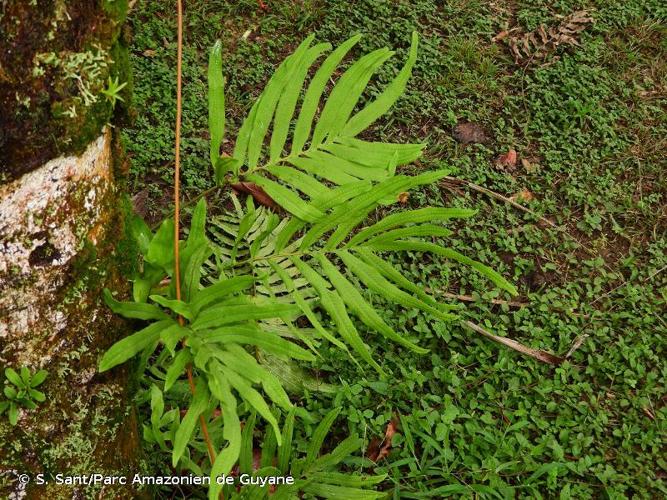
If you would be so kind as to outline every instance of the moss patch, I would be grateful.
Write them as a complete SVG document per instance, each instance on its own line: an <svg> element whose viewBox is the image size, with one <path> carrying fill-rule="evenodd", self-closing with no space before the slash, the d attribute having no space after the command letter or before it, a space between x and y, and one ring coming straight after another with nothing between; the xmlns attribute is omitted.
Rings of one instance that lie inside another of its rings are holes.
<svg viewBox="0 0 667 500"><path fill-rule="evenodd" d="M79 0L67 2L60 0L37 0L29 2L9 2L0 16L0 37L9 47L0 54L0 101L3 111L0 121L0 148L3 152L0 162L0 181L7 182L59 155L80 153L91 140L100 134L103 125L112 117L112 103L101 94L110 75L127 75L127 57L122 39L121 25L127 10L127 0L102 1L94 2ZM117 60L121 67L115 68Z"/></svg>

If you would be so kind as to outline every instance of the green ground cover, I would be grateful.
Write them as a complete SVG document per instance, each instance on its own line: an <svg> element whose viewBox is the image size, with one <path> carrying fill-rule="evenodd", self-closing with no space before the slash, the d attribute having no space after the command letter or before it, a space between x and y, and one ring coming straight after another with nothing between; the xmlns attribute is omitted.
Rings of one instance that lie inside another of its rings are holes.
<svg viewBox="0 0 667 500"><path fill-rule="evenodd" d="M226 1L187 2L185 13L183 178L186 200L213 186L208 156L206 85L207 50L217 38L223 39L230 138L277 65L308 33L335 46L356 32L365 34L353 56L387 45L397 52L370 86L374 91L390 80L404 60L413 28L421 34L419 57L406 95L364 138L429 144L424 158L410 170L450 167L458 177L513 198L531 211L527 212L461 184L435 185L411 195L407 205L455 206L479 208L479 215L458 227L451 246L499 270L519 286L520 298L512 300L480 278L449 262L408 255L393 263L438 294L470 296L465 316L496 334L563 356L581 335L588 336L570 358L557 368L509 350L457 325L442 324L419 313L384 308L384 318L431 351L421 356L367 337L374 354L390 374L386 381L355 365L331 346L311 368L316 376L340 387L335 393L305 392L293 397L318 419L334 406L344 407L335 427L340 438L356 431L368 441L383 436L388 422L397 417L400 425L388 457L375 464L361 457L347 466L389 474L384 487L394 498L493 497L624 497L655 498L667 494L665 356L667 277L665 146L667 134L667 11L658 0L516 2L401 0L266 1L265 10L254 0ZM154 222L167 214L171 191L175 97L175 15L173 2L161 0L138 5L130 16L136 121L122 133L131 159L131 189L137 209ZM587 8L595 21L577 36L579 46L560 46L543 58L516 64L506 40L492 41L496 35L518 25L525 31L559 24L560 17ZM489 141L464 145L453 137L459 122L472 122L482 127ZM515 148L520 160L513 166L497 164L497 156ZM295 447L305 451L311 427L298 428Z"/></svg>

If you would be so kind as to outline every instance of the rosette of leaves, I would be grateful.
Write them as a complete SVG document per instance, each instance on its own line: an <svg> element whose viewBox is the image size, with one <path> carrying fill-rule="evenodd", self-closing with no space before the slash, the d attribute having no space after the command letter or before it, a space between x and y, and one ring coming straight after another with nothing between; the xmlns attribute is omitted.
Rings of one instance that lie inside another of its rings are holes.
<svg viewBox="0 0 667 500"><path fill-rule="evenodd" d="M32 410L37 408L37 403L44 402L46 398L44 393L36 389L45 381L48 374L45 370L40 370L32 375L27 367L23 367L17 372L11 368L5 368L5 374L6 380L3 392L7 400L5 401L0 401L0 414L7 412L9 421L12 426L16 425L18 421L18 417L20 408L24 408Z"/></svg>
<svg viewBox="0 0 667 500"><path fill-rule="evenodd" d="M215 451L213 463L205 470L214 477L229 473L243 454L242 417L254 412L267 422L281 454L290 452L271 405L291 413L293 407L276 372L258 361L263 353L289 361L308 362L315 358L318 343L328 341L374 368L381 376L385 373L357 331L359 321L371 332L417 352L427 352L384 321L367 297L371 293L407 308L419 309L444 322L456 319L457 305L440 303L383 259L382 252L423 252L458 261L485 275L498 286L515 294L514 287L494 270L437 242L451 233L444 225L451 219L470 217L475 211L455 208L424 208L396 212L370 224L366 218L380 206L395 203L398 195L418 186L434 183L448 173L442 169L411 176L396 174L397 167L414 161L422 153L423 144L394 144L359 140L356 136L392 107L404 89L417 56L417 37L414 33L406 64L380 94L358 111L360 98L374 72L393 54L387 49L377 50L350 64L327 93L326 88L345 55L360 39L354 36L329 54L314 72L310 68L330 48L328 44L313 45L310 36L277 69L240 128L232 157L219 156L225 125L221 49L219 43L212 49L209 67L209 100L210 154L218 182L224 187L247 182L259 188L289 215L256 207L249 196L244 207L237 199L234 209L207 221L204 199L196 205L186 240L179 242L182 300L176 300L173 221L166 219L154 235L140 219L131 220L131 228L143 256L143 268L133 281L133 302L118 302L106 291L106 301L115 312L150 324L115 344L102 358L99 369L105 371L137 355L159 385L151 388L152 414L150 435L164 450L171 450L172 465L200 470L200 461L192 458L211 444ZM197 428L200 417L209 423L210 433L205 444ZM157 430L163 424L172 426L173 434L167 441ZM162 398L186 384L190 387L174 399ZM213 480L208 498L217 498L221 488ZM307 467L299 473L317 474ZM174 407L165 412L166 401Z"/></svg>

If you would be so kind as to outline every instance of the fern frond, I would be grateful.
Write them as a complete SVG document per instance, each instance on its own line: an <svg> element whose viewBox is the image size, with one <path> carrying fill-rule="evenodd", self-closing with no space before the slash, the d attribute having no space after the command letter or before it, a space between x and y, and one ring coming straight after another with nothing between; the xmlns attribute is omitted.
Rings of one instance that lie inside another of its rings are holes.
<svg viewBox="0 0 667 500"><path fill-rule="evenodd" d="M413 162L421 155L424 144L395 144L358 140L356 136L389 110L402 93L416 60L418 37L413 33L409 55L405 65L377 98L353 115L354 110L373 75L394 53L384 47L363 56L345 70L335 83L327 97L323 98L326 86L344 57L359 40L359 36L352 37L335 50L325 59L306 87L307 75L323 53L331 47L327 44L312 45L313 37L308 38L280 65L251 109L240 129L231 160L225 162L226 168L231 167L235 178L255 183L288 212L306 222L314 223L327 217L321 205L332 194L329 186L358 185L358 181L381 182L394 176L396 167ZM296 104L305 87L305 93L298 113Z"/></svg>
<svg viewBox="0 0 667 500"><path fill-rule="evenodd" d="M417 185L430 184L445 175L447 171L434 171L411 177L398 175L373 185L342 186L320 194L316 204L325 215L321 220L312 223L297 217L283 219L278 225L270 221L272 214L265 208L251 208L249 212L236 214L236 224L227 226L230 236L213 242L222 249L233 241L238 254L237 258L228 261L225 270L229 273L241 272L256 275L255 293L284 304L292 304L311 324L315 336L345 347L380 373L382 369L368 349L352 317L356 317L371 332L417 352L426 351L385 323L366 297L371 294L406 308L420 310L439 320L451 321L457 318L458 304L442 304L415 285L378 254L384 251L403 251L424 252L452 259L469 266L506 290L514 291L513 287L497 273L486 266L438 244L416 238L445 238L452 233L443 225L453 219L466 218L475 214L474 210L451 208L425 208L397 212L369 225L364 224L365 218L388 198ZM233 236L236 227L240 232L242 223L252 227L241 242ZM338 196L338 190L346 190L347 196ZM252 214L252 221L248 222L248 214ZM229 249L221 253L230 255Z"/></svg>
<svg viewBox="0 0 667 500"><path fill-rule="evenodd" d="M383 252L423 252L465 264L506 290L516 294L514 287L493 269L440 244L451 232L445 225L452 219L471 217L475 211L455 208L426 208L400 211L369 225L365 221L378 207L395 203L399 194L416 187L435 183L449 172L440 169L413 176L397 175L396 168L415 161L423 151L424 144L396 144L367 141L355 137L391 108L403 91L416 60L417 37L414 33L406 64L376 99L354 112L374 72L394 54L387 49L376 50L352 63L339 77L324 100L326 85L360 37L352 37L324 59L306 87L306 80L317 60L331 47L327 44L312 45L314 37L307 38L279 67L241 125L232 158L218 156L224 133L224 100L220 45L211 52L210 83L211 160L219 183L231 172L234 180L254 183L291 215L285 217L255 204L249 196L244 207L233 194L234 209L207 220L204 199L194 210L187 239L180 243L181 290L176 290L174 251L174 221L168 218L154 235L142 221L131 221L130 228L144 257L143 270L134 278L133 303L118 302L107 291L104 298L115 313L153 323L113 345L100 361L100 371L108 370L136 355L157 383L150 390L152 417L143 432L165 451L172 445L172 464L202 474L197 455L221 448L210 470L214 477L228 473L238 459L240 472L252 472L253 434L257 414L269 424L260 471L277 471L270 460L277 446L290 446L295 414L275 365L269 366L265 359L314 361L320 342L328 341L383 374L383 368L365 343L361 330L383 337L406 349L426 353L413 339L381 317L373 303L372 297L421 311L440 321L455 320L458 305L438 302L381 256ZM297 492L328 498L380 498L383 494L366 490L360 476L342 476L333 468L363 443L356 437L347 438L329 453L318 458L322 441L337 414L332 412L318 427L306 458L291 470L309 475L290 488L278 489L274 498L293 498ZM198 419L213 420L205 446L196 433ZM271 404L289 412L283 432ZM288 449L280 450L278 469L287 470ZM168 392L177 406L166 412L163 394ZM221 488L213 483L208 498L217 498ZM241 431L239 412L251 413ZM190 404L181 421L181 401L190 399ZM247 495L258 495L263 492L254 487ZM189 399L187 386L197 386Z"/></svg>

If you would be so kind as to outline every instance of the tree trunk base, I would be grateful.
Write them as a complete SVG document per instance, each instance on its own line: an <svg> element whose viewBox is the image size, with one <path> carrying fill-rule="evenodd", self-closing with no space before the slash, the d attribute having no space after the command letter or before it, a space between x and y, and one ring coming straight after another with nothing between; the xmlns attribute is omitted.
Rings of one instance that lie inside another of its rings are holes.
<svg viewBox="0 0 667 500"><path fill-rule="evenodd" d="M0 498L114 498L112 487L56 484L55 475L73 476L94 474L131 476L137 471L136 457L140 444L134 412L129 396L128 372L98 375L97 364L101 355L125 329L124 324L112 315L100 298L103 287L119 289L124 281L117 274L119 258L116 247L123 234L122 211L114 178L111 130L106 129L80 156L59 157L0 188L0 369L28 367L33 373L39 369L46 369L49 375L40 388L48 398L34 410L22 409L16 426L10 425L6 415L0 415ZM19 481L20 474L27 474L31 481L23 484ZM37 474L44 474L46 484L38 485Z"/></svg>

